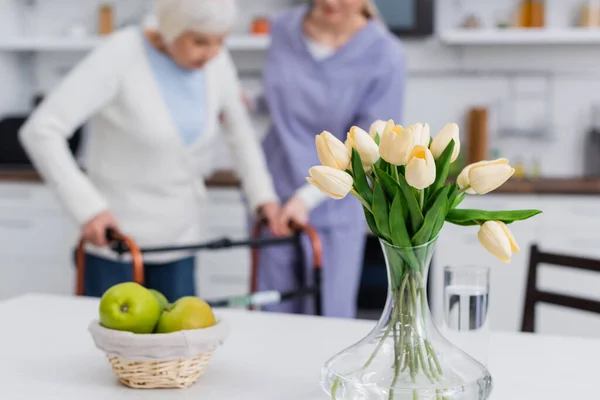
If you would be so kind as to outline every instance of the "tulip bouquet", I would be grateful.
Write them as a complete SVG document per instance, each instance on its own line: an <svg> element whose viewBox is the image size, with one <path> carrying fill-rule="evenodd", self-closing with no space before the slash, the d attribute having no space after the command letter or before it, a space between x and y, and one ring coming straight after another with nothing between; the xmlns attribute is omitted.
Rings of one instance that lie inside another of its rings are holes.
<svg viewBox="0 0 600 400"><path fill-rule="evenodd" d="M539 210L490 211L458 208L467 194L484 195L503 185L515 172L506 159L478 162L463 169L455 182L448 182L450 165L458 158L460 150L459 127L454 123L446 125L432 140L429 125L417 124L405 128L391 121L374 121L369 133L355 126L349 130L345 144L326 130L316 137L316 147L321 165L312 167L307 180L333 199L341 199L351 194L361 202L369 228L382 242L388 261L390 287L394 310L371 357L366 361L364 368L368 367L393 331L394 341L394 386L402 371L406 371L414 385L420 370L431 384L442 382L444 372L434 348L426 335L427 305L425 279L433 245L445 222L463 226L479 226L478 238L485 249L504 262L509 262L513 253L520 248L506 225L538 215ZM331 391L334 398L338 380Z"/></svg>

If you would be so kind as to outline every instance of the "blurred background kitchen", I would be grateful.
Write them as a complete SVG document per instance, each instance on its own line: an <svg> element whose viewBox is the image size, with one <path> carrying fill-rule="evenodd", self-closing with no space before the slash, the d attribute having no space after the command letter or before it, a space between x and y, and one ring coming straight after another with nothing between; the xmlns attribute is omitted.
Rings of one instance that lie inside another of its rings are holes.
<svg viewBox="0 0 600 400"><path fill-rule="evenodd" d="M543 216L515 225L512 229L522 248L510 266L499 263L478 244L475 230L445 226L435 256L431 284L441 293L441 268L447 265L491 266L490 321L494 330L520 331L531 244L549 251L600 259L600 1L561 0L377 0L385 21L403 43L409 66L404 114L403 125L427 121L435 133L450 121L460 124L463 144L461 159L453 166L456 174L464 164L486 158L507 157L518 172L502 189L482 198L468 197L463 206L469 208L512 209L543 209ZM0 299L31 291L72 294L74 290L72 247L79 233L48 188L43 184L17 141L18 130L33 108L72 66L108 34L132 23L148 22L152 0L0 0ZM269 17L302 0L240 0L240 20L234 35L227 42L240 74L252 110L261 91L260 79L265 52L269 45ZM214 237L246 237L246 214L225 145L215 152L215 169L207 179L212 200L209 221ZM250 259L247 249L198 254L200 271L197 284L200 297L209 298L247 294ZM379 316L386 296L385 268L377 239L370 237L364 259L363 277L358 301L362 317ZM537 309L537 332L600 336L600 319L597 314L541 304ZM550 267L541 269L538 278L539 288L600 301L600 273ZM85 167L85 124L71 140L71 149ZM265 133L269 119L255 111L254 120L258 133ZM441 295L431 298L434 311L441 306Z"/></svg>

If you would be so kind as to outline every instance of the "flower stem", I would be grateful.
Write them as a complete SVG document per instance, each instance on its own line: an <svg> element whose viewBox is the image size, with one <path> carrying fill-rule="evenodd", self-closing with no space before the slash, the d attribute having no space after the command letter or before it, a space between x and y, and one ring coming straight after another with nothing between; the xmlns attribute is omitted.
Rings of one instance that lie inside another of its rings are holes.
<svg viewBox="0 0 600 400"><path fill-rule="evenodd" d="M389 395L389 399L392 400L394 396L394 388L397 382L400 373L401 365L401 350L403 353L404 342L406 334L402 332L400 340L398 343L396 332L396 326L394 326L394 350L395 354L394 369L394 376L391 387ZM403 282L401 289L397 294L397 311L399 315L400 325L401 329L404 327L403 318L403 308L404 292L404 288L407 283L408 278L410 274L407 274Z"/></svg>
<svg viewBox="0 0 600 400"><path fill-rule="evenodd" d="M397 313L393 313L392 318L388 327L382 338L374 351L363 367L364 370L369 366L374 359L386 340L390 333L393 327L395 326L398 315ZM402 282L400 290L400 296L403 296L403 293L408 281L410 274L407 274Z"/></svg>
<svg viewBox="0 0 600 400"><path fill-rule="evenodd" d="M370 205L355 189L351 189L350 193L356 197L368 211L372 213L372 209Z"/></svg>
<svg viewBox="0 0 600 400"><path fill-rule="evenodd" d="M424 189L422 190L420 190L420 201L419 203L421 211L422 211L424 207L424 203L425 191Z"/></svg>
<svg viewBox="0 0 600 400"><path fill-rule="evenodd" d="M399 182L399 178L398 167L394 165L392 165L393 177L398 184Z"/></svg>
<svg viewBox="0 0 600 400"><path fill-rule="evenodd" d="M465 187L461 189L460 189L457 195L457 196L467 192L472 187L469 185Z"/></svg>
<svg viewBox="0 0 600 400"><path fill-rule="evenodd" d="M333 387L332 385L331 395L332 399L335 400L336 398L336 392L340 382L340 378L338 377L337 377L334 382Z"/></svg>

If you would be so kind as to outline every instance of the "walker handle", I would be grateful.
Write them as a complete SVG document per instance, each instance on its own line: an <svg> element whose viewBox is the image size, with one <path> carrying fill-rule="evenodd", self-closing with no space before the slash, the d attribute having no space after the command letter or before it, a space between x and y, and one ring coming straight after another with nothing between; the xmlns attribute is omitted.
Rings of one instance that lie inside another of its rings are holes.
<svg viewBox="0 0 600 400"><path fill-rule="evenodd" d="M309 225L304 225L293 222L290 225L291 229L298 232L307 234L311 242L313 253L313 262L314 268L320 279L320 271L322 267L322 244L319 236L315 229ZM250 292L255 294L258 290L258 275L259 253L259 248L255 247L252 250L252 258L251 285ZM262 229L269 224L265 219L260 219L254 227L253 232L253 237L258 238Z"/></svg>
<svg viewBox="0 0 600 400"><path fill-rule="evenodd" d="M106 237L109 242L116 242L117 252L121 249L128 249L132 256L133 280L137 283L143 285L144 281L143 259L139 248L135 242L128 236L124 235L114 228L109 228L106 232ZM77 278L76 292L77 296L84 296L85 256L85 241L82 237L79 242L76 252ZM125 252L126 251L122 251L121 254Z"/></svg>

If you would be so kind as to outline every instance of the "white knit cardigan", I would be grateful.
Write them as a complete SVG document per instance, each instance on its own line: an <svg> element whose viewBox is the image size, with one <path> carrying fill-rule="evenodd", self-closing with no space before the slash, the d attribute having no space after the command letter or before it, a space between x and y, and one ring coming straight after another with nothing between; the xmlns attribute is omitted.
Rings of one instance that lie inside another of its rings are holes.
<svg viewBox="0 0 600 400"><path fill-rule="evenodd" d="M113 34L76 66L35 111L20 131L20 139L37 169L56 194L76 223L81 225L102 211L109 210L115 215L122 231L143 246L181 245L203 241L202 214L206 207L207 193L203 178L210 166L215 141L227 140L251 210L266 202L278 201L259 143L242 100L239 79L229 53L224 50L205 66L207 87L207 117L201 138L189 148L185 145L164 103L146 57L140 27L129 27ZM81 124L88 121L89 143L84 174L70 153L67 140ZM182 257L181 253L152 255L151 260L166 261ZM109 251L88 246L92 252L109 257L114 256ZM224 131L219 129L219 116L224 115Z"/></svg>

